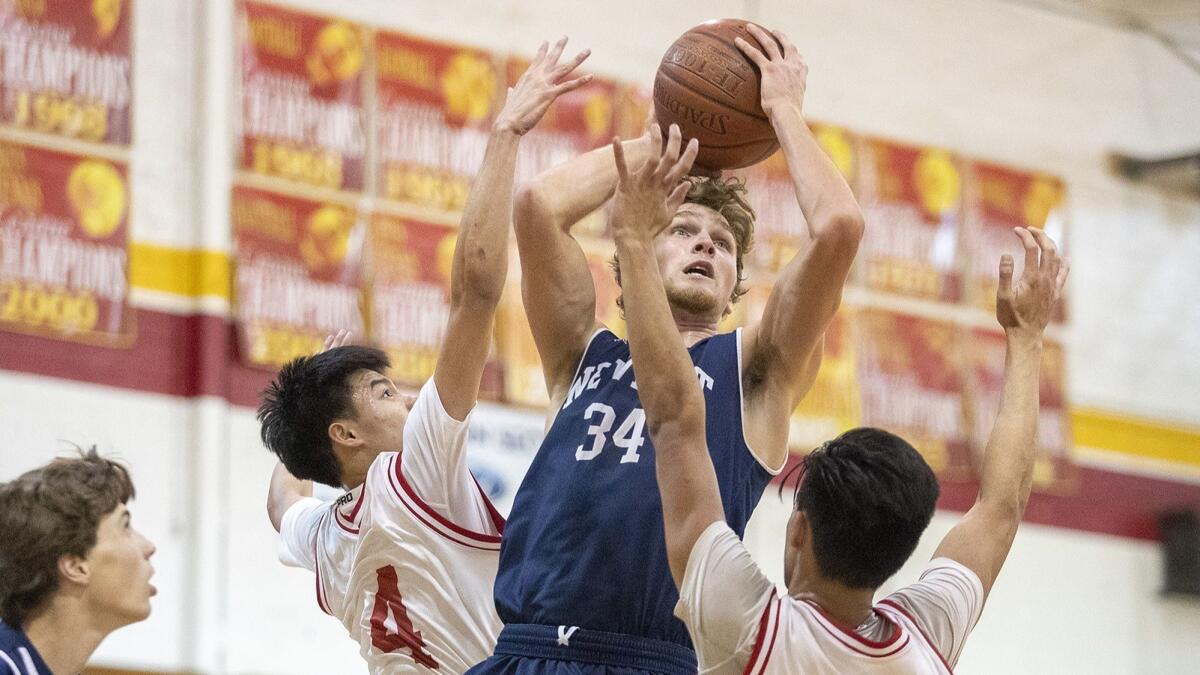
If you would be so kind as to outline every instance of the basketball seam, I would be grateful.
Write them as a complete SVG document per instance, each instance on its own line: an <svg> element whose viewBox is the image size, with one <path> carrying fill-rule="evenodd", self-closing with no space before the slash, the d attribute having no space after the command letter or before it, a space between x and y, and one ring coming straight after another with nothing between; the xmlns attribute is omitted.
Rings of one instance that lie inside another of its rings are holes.
<svg viewBox="0 0 1200 675"><path fill-rule="evenodd" d="M712 39L722 44L731 49L734 53L744 55L752 70L759 79L760 87L760 96L761 94L761 69L747 57L743 53L734 42L728 41L720 35L700 30L694 30L696 34L703 35ZM747 114L757 118L769 121L768 117L747 112ZM760 45L759 49L762 50Z"/></svg>
<svg viewBox="0 0 1200 675"><path fill-rule="evenodd" d="M711 97L690 87L687 83L683 82L671 75L669 70L660 69L659 73L677 85L694 94L701 98L757 120L770 122L769 118L762 116L756 114L728 104L724 101L718 100Z"/></svg>

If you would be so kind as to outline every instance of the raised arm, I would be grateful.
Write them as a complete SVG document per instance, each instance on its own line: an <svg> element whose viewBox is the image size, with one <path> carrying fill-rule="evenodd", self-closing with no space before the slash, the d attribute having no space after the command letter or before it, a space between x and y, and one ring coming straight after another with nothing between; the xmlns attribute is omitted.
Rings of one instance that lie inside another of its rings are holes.
<svg viewBox="0 0 1200 675"><path fill-rule="evenodd" d="M456 419L463 420L476 403L482 374L490 350L493 322L507 274L508 238L517 150L520 138L539 122L551 103L559 96L589 82L590 75L571 79L571 74L590 53L586 50L565 63L557 63L567 42L565 37L551 47L544 43L528 69L511 89L492 129L482 166L474 181L464 209L454 254L451 281L450 315L434 374L434 380L446 411Z"/></svg>
<svg viewBox="0 0 1200 675"><path fill-rule="evenodd" d="M639 395L656 455L656 473L662 502L668 558L674 580L680 585L695 541L710 524L724 519L720 495L706 440L704 399L693 366L674 323L654 253L653 236L668 224L686 195L688 185L680 182L694 159L698 148L694 139L680 156L680 132L673 124L666 147L658 158L627 165L620 144L614 140L615 165L619 176L610 222L622 271L622 285L630 348ZM661 143L656 132L652 156L658 156Z"/></svg>
<svg viewBox="0 0 1200 675"><path fill-rule="evenodd" d="M281 463L277 463L273 472L270 482L267 504L268 517L276 532L280 532L283 517L289 508L301 499L312 496L313 491L312 482L298 479L291 475Z"/></svg>
<svg viewBox="0 0 1200 675"><path fill-rule="evenodd" d="M786 425L782 423L811 387L820 360L823 335L841 301L842 291L864 231L863 215L846 181L818 144L801 115L808 68L794 46L781 32L775 31L773 37L751 23L747 27L760 44L755 46L737 37L737 46L758 66L762 74L761 103L776 131L807 226L807 242L780 274L758 324L746 330L747 358L743 365L747 395L750 400L748 428L767 429L774 437L759 440L757 449L770 465L779 465L786 456Z"/></svg>
<svg viewBox="0 0 1200 675"><path fill-rule="evenodd" d="M542 173L518 188L514 216L514 223L522 271L522 291L524 306L543 367L547 388L553 401L561 399L589 338L598 327L595 315L595 289L582 249L569 231L578 221L601 206L613 193L617 179L611 147L606 146L586 153ZM649 136L623 142L623 149L631 160L640 161L649 156Z"/></svg>
<svg viewBox="0 0 1200 675"><path fill-rule="evenodd" d="M1025 266L1017 286L1012 284L1013 262L1011 256L1003 255L1000 265L997 299L997 317L1006 334L1007 344L1003 393L998 414L984 454L979 493L975 504L941 542L933 556L950 558L971 569L979 578L986 594L991 588L1009 552L1031 491L1039 400L1039 375L1043 330L1051 317L1070 267L1060 259L1053 241L1041 231L1016 228L1025 249Z"/></svg>

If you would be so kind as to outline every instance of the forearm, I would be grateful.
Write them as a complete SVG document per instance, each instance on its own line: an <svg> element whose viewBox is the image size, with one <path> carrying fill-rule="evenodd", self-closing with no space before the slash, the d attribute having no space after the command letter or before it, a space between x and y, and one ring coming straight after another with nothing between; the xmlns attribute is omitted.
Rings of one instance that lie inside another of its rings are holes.
<svg viewBox="0 0 1200 675"><path fill-rule="evenodd" d="M508 240L511 218L515 168L520 136L509 130L496 128L490 136L482 165L468 196L461 219L451 277L451 302L454 307L475 300L469 304L494 307L498 304L507 273Z"/></svg>
<svg viewBox="0 0 1200 675"><path fill-rule="evenodd" d="M857 201L845 179L820 146L806 124L798 108L784 107L771 112L771 120L784 154L795 189L798 202L807 222L809 236L814 239L830 236L859 240L863 232L863 217Z"/></svg>
<svg viewBox="0 0 1200 675"><path fill-rule="evenodd" d="M623 292L630 348L640 401L645 412L648 431L656 452L656 475L662 506L669 565L676 583L681 583L692 547L705 528L724 517L714 467L707 451L704 400L691 360L682 344L669 307L650 241L633 241L617 236L617 250L622 266Z"/></svg>
<svg viewBox="0 0 1200 675"><path fill-rule="evenodd" d="M1014 511L1018 520L1030 493L1036 444L1036 432L1039 409L1039 373L1042 343L1040 334L1019 333L1013 330L1008 336L1005 366L1005 378L999 411L984 454L978 503L986 507Z"/></svg>
<svg viewBox="0 0 1200 675"><path fill-rule="evenodd" d="M560 231L567 232L579 221L605 203L613 194L617 180L612 148L609 145L590 151L543 172L522 187L526 198L536 205L543 218L552 222ZM623 148L631 164L640 163L650 155L651 147L646 137L623 141Z"/></svg>
<svg viewBox="0 0 1200 675"><path fill-rule="evenodd" d="M291 475L282 463L277 463L273 472L270 482L267 505L268 516L274 528L278 532L281 526L283 516L290 507L301 499L312 496L312 482L298 479Z"/></svg>
<svg viewBox="0 0 1200 675"><path fill-rule="evenodd" d="M638 394L652 431L666 421L683 416L703 427L704 405L692 362L682 345L667 300L651 241L618 236L616 240L618 257L622 267L622 289L631 355L638 384Z"/></svg>

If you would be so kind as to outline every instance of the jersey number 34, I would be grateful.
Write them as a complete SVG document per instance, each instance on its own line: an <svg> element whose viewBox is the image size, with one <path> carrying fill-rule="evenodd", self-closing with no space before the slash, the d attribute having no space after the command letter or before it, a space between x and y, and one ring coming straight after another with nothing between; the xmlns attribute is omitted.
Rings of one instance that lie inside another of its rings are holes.
<svg viewBox="0 0 1200 675"><path fill-rule="evenodd" d="M602 453L608 441L608 435L612 429L616 420L616 413L611 406L598 402L594 402L584 411L584 420L596 420L589 427L587 432L591 440L590 449L585 449L586 443L578 446L575 455L576 461L591 461ZM645 414L642 408L634 408L619 425L612 437L612 441L615 446L626 450L620 459L620 463L637 463L640 457L638 450L644 443Z"/></svg>

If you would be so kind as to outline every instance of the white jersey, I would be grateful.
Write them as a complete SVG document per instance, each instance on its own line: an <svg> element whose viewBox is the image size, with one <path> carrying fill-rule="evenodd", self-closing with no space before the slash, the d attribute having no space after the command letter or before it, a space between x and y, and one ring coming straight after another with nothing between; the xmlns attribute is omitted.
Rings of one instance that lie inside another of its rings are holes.
<svg viewBox="0 0 1200 675"><path fill-rule="evenodd" d="M468 422L454 420L444 409L432 379L421 390L406 422L403 453L383 453L371 465L365 483L331 503L306 498L291 507L282 519L280 557L283 562L316 572L316 597L321 609L339 619L357 642L371 673L437 672L460 673L491 655L501 626L492 597L504 520L495 510L467 469L464 451Z"/></svg>
<svg viewBox="0 0 1200 675"><path fill-rule="evenodd" d="M811 601L778 596L772 583L761 573L743 544L724 522L715 522L699 537L689 558L676 613L688 626L703 673L790 674L886 673L917 675L951 673L966 639L981 614L984 596L982 585L975 574L957 562L942 557L931 561L917 583L904 587L875 605L871 618L856 628L841 625Z"/></svg>

